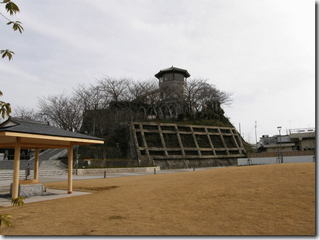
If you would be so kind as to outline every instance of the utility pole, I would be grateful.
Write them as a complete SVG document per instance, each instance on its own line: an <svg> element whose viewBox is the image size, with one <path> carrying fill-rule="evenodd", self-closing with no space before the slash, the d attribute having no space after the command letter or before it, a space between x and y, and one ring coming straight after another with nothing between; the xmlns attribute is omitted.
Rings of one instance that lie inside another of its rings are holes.
<svg viewBox="0 0 320 240"><path fill-rule="evenodd" d="M255 138L256 148L257 146L257 121L255 121Z"/></svg>
<svg viewBox="0 0 320 240"><path fill-rule="evenodd" d="M277 128L279 132L279 145L278 150L279 148L278 155L279 163L283 163L283 157L281 147L281 140L282 142L281 137L281 128L283 127L279 126Z"/></svg>

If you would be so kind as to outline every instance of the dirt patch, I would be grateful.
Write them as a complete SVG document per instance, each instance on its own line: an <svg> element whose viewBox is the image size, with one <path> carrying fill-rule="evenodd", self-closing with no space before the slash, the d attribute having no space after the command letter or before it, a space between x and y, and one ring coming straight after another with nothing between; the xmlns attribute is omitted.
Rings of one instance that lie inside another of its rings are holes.
<svg viewBox="0 0 320 240"><path fill-rule="evenodd" d="M91 186L93 187L78 187L79 190L95 191L104 191L113 189L118 188L120 187L118 186L104 186L100 187L96 186Z"/></svg>
<svg viewBox="0 0 320 240"><path fill-rule="evenodd" d="M110 216L109 218L110 220L114 220L125 219L126 217L119 216L115 215L116 216Z"/></svg>
<svg viewBox="0 0 320 240"><path fill-rule="evenodd" d="M90 185L88 186L74 186L73 189L75 191L81 191L96 192L105 191L115 189L120 187L118 186L96 186ZM62 190L67 190L67 188L65 185L65 183L59 184L61 183L46 183L45 186L49 188L52 188Z"/></svg>
<svg viewBox="0 0 320 240"><path fill-rule="evenodd" d="M223 168L201 171L128 177L74 181L74 189L91 189L94 193L86 195L48 201L26 204L18 209L12 207L0 209L0 214L9 214L13 216L13 226L1 229L3 235L315 235L315 163L302 163L300 164L281 164L273 165ZM66 188L67 182L49 183L50 188Z"/></svg>

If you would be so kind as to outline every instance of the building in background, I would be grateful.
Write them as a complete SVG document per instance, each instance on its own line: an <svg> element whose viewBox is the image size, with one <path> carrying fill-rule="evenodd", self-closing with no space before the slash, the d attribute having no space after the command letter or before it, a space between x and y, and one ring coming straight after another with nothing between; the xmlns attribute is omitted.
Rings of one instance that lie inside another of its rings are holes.
<svg viewBox="0 0 320 240"><path fill-rule="evenodd" d="M299 129L290 129L289 134L285 135L275 135L273 136L263 135L260 139L257 150L259 152L277 152L282 151L280 152L303 151L315 151L316 146L315 141L316 141L315 136L315 128L301 128Z"/></svg>

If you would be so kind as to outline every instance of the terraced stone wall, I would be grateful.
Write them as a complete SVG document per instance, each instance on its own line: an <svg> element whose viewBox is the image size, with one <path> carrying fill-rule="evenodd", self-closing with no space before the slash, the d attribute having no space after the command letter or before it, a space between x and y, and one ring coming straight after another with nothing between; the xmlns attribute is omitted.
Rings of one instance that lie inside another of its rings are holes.
<svg viewBox="0 0 320 240"><path fill-rule="evenodd" d="M241 139L235 128L210 126L190 125L186 125L170 123L144 122L132 122L130 126L132 141L134 144L135 154L140 164L145 164L147 163L161 166L161 168L203 167L208 166L236 165L237 158L247 156Z"/></svg>

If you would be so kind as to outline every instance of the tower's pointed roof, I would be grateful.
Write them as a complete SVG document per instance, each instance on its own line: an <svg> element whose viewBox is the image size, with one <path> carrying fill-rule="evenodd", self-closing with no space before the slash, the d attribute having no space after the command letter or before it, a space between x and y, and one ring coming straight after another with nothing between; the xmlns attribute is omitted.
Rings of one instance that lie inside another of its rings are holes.
<svg viewBox="0 0 320 240"><path fill-rule="evenodd" d="M155 73L155 77L159 79L159 78L163 76L162 75L166 73L173 72L182 73L186 78L190 77L190 75L187 70L180 68L178 68L173 66L165 69L160 70L156 75Z"/></svg>

